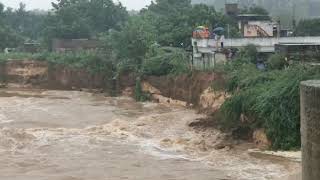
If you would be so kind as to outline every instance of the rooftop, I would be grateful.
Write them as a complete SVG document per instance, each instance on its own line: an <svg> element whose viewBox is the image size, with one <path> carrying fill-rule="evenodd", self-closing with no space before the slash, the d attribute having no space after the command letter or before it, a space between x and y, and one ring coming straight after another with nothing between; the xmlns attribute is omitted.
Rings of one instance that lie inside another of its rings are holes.
<svg viewBox="0 0 320 180"><path fill-rule="evenodd" d="M243 20L271 20L270 16L269 15L253 14L239 14L238 17L238 19Z"/></svg>
<svg viewBox="0 0 320 180"><path fill-rule="evenodd" d="M239 14L238 17L268 17L269 19L269 15L253 14Z"/></svg>

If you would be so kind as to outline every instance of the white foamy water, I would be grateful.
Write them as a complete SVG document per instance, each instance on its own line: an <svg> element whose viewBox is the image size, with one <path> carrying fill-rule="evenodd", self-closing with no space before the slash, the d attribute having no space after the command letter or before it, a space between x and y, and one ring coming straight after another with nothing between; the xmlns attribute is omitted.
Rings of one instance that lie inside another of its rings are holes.
<svg viewBox="0 0 320 180"><path fill-rule="evenodd" d="M9 117L4 116L6 115L0 114L0 124L3 124L12 122L14 121L7 118Z"/></svg>
<svg viewBox="0 0 320 180"><path fill-rule="evenodd" d="M204 132L196 132L189 128L187 124L202 116L192 110L149 103L137 103L127 97L113 98L81 92L57 91L1 90L0 97L0 180L120 180L124 179L137 180L151 179L160 180L219 180L223 179L230 180L259 180L274 179L290 173L289 163L281 163L266 159L257 159L250 156L244 151L215 150L212 146L221 141L223 134L216 130L212 130Z"/></svg>

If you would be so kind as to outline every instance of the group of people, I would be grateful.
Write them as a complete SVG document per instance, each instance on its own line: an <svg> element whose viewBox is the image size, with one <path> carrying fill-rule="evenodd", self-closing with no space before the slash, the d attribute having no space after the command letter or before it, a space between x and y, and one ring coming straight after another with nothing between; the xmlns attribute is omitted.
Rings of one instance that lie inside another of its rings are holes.
<svg viewBox="0 0 320 180"><path fill-rule="evenodd" d="M224 33L224 29L220 27L213 29L211 33L209 29L210 28L203 26L198 26L193 32L193 38L200 39L214 39L217 44L216 43L216 47L220 47L222 50L224 47L225 38Z"/></svg>

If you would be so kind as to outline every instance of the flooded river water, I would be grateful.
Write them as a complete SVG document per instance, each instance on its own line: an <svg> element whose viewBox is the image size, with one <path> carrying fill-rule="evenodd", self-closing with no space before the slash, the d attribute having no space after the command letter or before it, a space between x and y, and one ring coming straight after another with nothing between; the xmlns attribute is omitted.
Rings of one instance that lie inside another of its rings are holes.
<svg viewBox="0 0 320 180"><path fill-rule="evenodd" d="M248 155L245 151L232 151L226 148L221 150L215 150L211 147L223 137L219 131L214 131L198 133L189 128L187 124L202 116L192 110L179 107L173 107L152 103L138 103L128 97L110 97L82 92L33 90L1 89L0 94L0 180L7 180L142 180L243 180L276 179L291 172L289 164L267 159L257 159Z"/></svg>

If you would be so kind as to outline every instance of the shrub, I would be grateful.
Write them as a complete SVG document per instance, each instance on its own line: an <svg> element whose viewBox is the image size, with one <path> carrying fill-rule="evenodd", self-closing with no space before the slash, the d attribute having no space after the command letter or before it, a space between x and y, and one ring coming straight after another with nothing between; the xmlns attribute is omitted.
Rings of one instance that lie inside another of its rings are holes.
<svg viewBox="0 0 320 180"><path fill-rule="evenodd" d="M268 69L274 70L278 69L279 70L284 68L287 64L286 60L285 59L282 55L278 54L273 54L275 55L270 56L267 62Z"/></svg>
<svg viewBox="0 0 320 180"><path fill-rule="evenodd" d="M255 64L257 63L258 51L256 46L252 44L250 44L248 45L242 49L241 48L239 55L240 53L240 59L247 60L252 63Z"/></svg>
<svg viewBox="0 0 320 180"><path fill-rule="evenodd" d="M273 70L262 72L255 69L253 65L247 64L242 64L235 68L225 68L231 71L227 72L227 85L226 89L233 95L223 105L221 109L222 118L221 122L224 127L229 128L235 128L244 124L241 121L241 114L251 118L247 125L254 129L255 128L265 128L268 136L272 143L272 148L277 149L284 149L286 150L300 147L300 108L299 87L299 83L304 80L320 78L320 72L319 68L301 65L292 66L285 70Z"/></svg>
<svg viewBox="0 0 320 180"><path fill-rule="evenodd" d="M13 53L0 53L0 61L16 60L26 60L33 59L33 54L29 53L19 53L15 52Z"/></svg>
<svg viewBox="0 0 320 180"><path fill-rule="evenodd" d="M148 53L143 63L143 73L146 75L153 75L157 76L168 75L170 74L175 75L179 74L186 73L189 71L189 59L186 52L183 50L178 48L166 47L153 47Z"/></svg>

